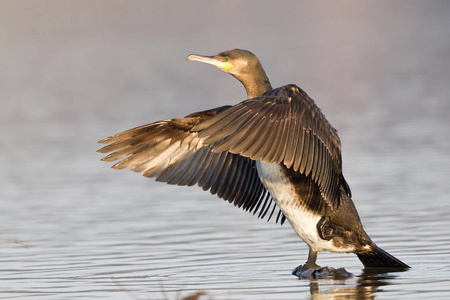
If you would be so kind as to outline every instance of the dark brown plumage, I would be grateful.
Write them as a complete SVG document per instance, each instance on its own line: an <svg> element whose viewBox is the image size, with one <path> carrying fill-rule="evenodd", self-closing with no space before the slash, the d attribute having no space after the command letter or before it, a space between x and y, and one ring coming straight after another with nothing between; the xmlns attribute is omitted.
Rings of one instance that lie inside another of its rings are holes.
<svg viewBox="0 0 450 300"><path fill-rule="evenodd" d="M321 111L304 91L294 85L288 85L264 93L262 97L255 98L244 101L230 108L218 115L204 121L193 127L192 131L200 132L199 137L205 139L205 143L213 145L212 150L218 153L225 151L273 164L283 164L288 168L312 178L319 186L327 203L335 207L339 205L341 183L346 182L342 175L341 144L337 132L327 121ZM345 184L346 193L351 196L350 188Z"/></svg>
<svg viewBox="0 0 450 300"><path fill-rule="evenodd" d="M109 144L97 151L101 153L110 153L101 160L108 162L123 159L111 167L115 169L123 169L128 167L133 171L140 173L144 176L154 178L158 181L174 185L187 186L197 185L217 196L262 218L269 216L269 221L275 209L275 204L259 179L253 160L246 157L226 152L213 153L208 145L199 146L199 139L196 133L190 132L193 127L227 109L232 106L223 106L218 108L191 114L183 118L164 120L134 128L103 139L98 143ZM284 223L284 217L279 215L277 222L281 216L281 223Z"/></svg>
<svg viewBox="0 0 450 300"><path fill-rule="evenodd" d="M342 173L341 143L337 133L314 102L303 90L293 84L273 89L258 58L249 51L236 49L213 56L190 55L188 59L213 65L238 79L245 87L248 99L232 106L225 106L191 114L186 117L159 121L123 132L104 139L99 142L107 145L98 151L109 154L102 160L109 161L121 160L112 167L118 169L128 168L145 176L171 184L192 186L196 184L213 194L261 217L272 216L276 208L280 208L277 219L288 220L295 231L309 246L309 256L304 268L318 268L316 261L318 251L355 252L366 267L409 268L405 264L378 247L365 232L351 197L351 191Z"/></svg>

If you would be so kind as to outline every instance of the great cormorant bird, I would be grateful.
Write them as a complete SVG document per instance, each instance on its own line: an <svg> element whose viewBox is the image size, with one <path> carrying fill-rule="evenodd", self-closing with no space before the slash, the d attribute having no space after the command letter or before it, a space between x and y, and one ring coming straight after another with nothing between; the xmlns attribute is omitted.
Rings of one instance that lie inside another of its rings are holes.
<svg viewBox="0 0 450 300"><path fill-rule="evenodd" d="M283 222L287 219L296 233L309 247L308 261L300 268L304 270L320 268L316 263L318 251L355 253L365 267L409 268L408 266L377 246L364 230L351 196L351 191L342 173L341 143L337 133L311 98L298 86L291 84L273 89L259 60L254 54L245 50L235 49L212 56L189 55L187 59L212 65L233 76L241 82L246 90L248 99L236 105L229 105L190 114L185 117L159 121L122 132L106 138L99 142L107 145L98 151L102 153L111 153L101 160L108 161L122 160L111 167L117 169L128 168L143 175L170 184L191 186L196 184L221 198L262 218L266 216L270 219L276 207L280 209L277 220Z"/></svg>

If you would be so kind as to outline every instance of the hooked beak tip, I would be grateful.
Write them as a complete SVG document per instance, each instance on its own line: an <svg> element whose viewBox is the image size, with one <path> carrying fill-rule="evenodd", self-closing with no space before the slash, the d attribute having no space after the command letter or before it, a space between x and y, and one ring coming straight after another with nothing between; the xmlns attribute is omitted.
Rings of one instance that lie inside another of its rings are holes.
<svg viewBox="0 0 450 300"><path fill-rule="evenodd" d="M208 56L204 56L195 54L191 54L187 57L187 61L195 61L204 62L208 62L212 60L212 57Z"/></svg>

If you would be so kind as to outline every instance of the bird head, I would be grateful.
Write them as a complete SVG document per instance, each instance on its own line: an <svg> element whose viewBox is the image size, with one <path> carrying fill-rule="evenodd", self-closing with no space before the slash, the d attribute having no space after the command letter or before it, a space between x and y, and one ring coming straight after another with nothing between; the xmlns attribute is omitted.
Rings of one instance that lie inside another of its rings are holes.
<svg viewBox="0 0 450 300"><path fill-rule="evenodd" d="M243 84L247 91L249 98L261 96L265 92L271 89L269 81L263 68L259 60L256 55L249 51L240 49L235 49L231 50L225 51L213 56L207 56L192 54L187 57L187 60L192 61L196 61L208 64L216 67L238 79Z"/></svg>
<svg viewBox="0 0 450 300"><path fill-rule="evenodd" d="M260 64L258 58L252 53L250 51L238 49L231 50L225 51L213 56L207 56L192 54L187 57L187 60L193 61L197 61L211 65L215 66L225 72L237 77L241 74L249 73L251 69L256 67L257 64Z"/></svg>

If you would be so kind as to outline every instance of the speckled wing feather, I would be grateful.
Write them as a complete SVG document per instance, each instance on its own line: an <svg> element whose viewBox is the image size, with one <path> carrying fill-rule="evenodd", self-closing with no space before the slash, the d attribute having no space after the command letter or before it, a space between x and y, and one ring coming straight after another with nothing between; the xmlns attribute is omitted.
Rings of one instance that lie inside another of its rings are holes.
<svg viewBox="0 0 450 300"><path fill-rule="evenodd" d="M217 115L195 126L191 131L198 132L198 137L205 138L203 142L212 146L214 152L227 151L247 157L251 159L276 164L281 163L290 168L312 178L318 185L324 197L325 201L333 207L338 207L340 199L340 188L342 184L349 195L351 191L342 176L341 146L337 132L329 123L321 111L304 91L294 85L287 85L265 93L262 97L246 100L221 112Z"/></svg>
<svg viewBox="0 0 450 300"><path fill-rule="evenodd" d="M109 144L97 151L101 153L110 153L101 160L106 161L121 160L111 167L117 169L129 168L133 171L138 172L147 177L154 178L158 181L176 185L191 186L196 184L223 199L254 214L258 213L258 217L263 218L269 213L269 220L275 208L275 203L259 179L254 161L246 157L234 154L227 151L217 152L212 152L209 145L203 144L197 133L189 131L196 125L208 119L229 108L231 106L224 106L215 109L191 114L183 118L164 120L131 129L104 139L98 143ZM281 223L286 219L282 214Z"/></svg>

